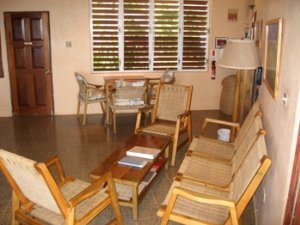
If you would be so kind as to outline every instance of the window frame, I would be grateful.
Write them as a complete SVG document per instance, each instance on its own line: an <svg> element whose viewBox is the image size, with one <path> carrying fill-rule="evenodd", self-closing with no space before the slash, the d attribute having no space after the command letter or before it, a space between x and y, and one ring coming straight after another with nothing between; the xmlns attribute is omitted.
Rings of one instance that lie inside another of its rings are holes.
<svg viewBox="0 0 300 225"><path fill-rule="evenodd" d="M126 73L143 72L158 72L164 70L168 68L154 69L154 51L155 45L154 26L155 28L154 19L155 16L154 11L154 0L149 0L150 5L149 10L149 35L149 43L148 47L149 49L148 53L149 57L149 65L147 70L124 70L124 57L125 59L124 50L124 29L121 29L118 36L119 37L119 41L118 45L119 49L119 66L118 70L95 70L94 63L94 56L93 33L93 9L92 4L94 0L89 0L90 18L89 16L90 28L90 41L91 69L92 73L113 73L122 72ZM182 30L184 26L184 6L183 2L186 0L178 0L179 2L178 27L179 33L181 33L178 37L178 45L177 66L176 71L191 72L195 71L200 72L207 72L209 69L208 59L209 55L209 48L210 26L211 4L211 0L202 0L207 2L206 19L206 23L205 30L206 34L203 38L205 45L205 57L203 69L182 69L183 49L183 42L184 36ZM121 14L119 12L119 27L123 21L120 18L124 17L123 10ZM123 9L123 0L118 1L122 3L121 7L119 4L119 9ZM124 28L124 22L122 27Z"/></svg>

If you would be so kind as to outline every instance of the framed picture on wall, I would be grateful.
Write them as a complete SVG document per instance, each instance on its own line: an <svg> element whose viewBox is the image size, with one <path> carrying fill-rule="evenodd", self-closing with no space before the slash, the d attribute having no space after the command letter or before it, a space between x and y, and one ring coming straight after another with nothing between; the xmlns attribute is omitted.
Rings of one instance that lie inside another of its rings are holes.
<svg viewBox="0 0 300 225"><path fill-rule="evenodd" d="M230 8L229 7L228 12L227 18L228 22L237 22L238 20L238 9L234 9Z"/></svg>
<svg viewBox="0 0 300 225"><path fill-rule="evenodd" d="M266 31L265 38L264 60L263 63L264 67L263 72L264 76L264 82L270 93L276 100L278 93L279 78L280 64L281 50L282 28L282 18L278 18L276 19L270 20L266 22L265 33Z"/></svg>
<svg viewBox="0 0 300 225"><path fill-rule="evenodd" d="M225 47L228 40L228 37L216 37L215 40L215 48L217 49L221 49Z"/></svg>

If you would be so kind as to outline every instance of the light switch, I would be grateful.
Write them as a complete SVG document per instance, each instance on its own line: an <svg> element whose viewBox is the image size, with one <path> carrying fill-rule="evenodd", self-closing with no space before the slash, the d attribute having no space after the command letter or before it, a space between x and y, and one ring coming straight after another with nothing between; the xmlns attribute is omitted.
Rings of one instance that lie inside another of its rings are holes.
<svg viewBox="0 0 300 225"><path fill-rule="evenodd" d="M70 41L66 41L65 44L66 48L71 48L72 46L72 42Z"/></svg>

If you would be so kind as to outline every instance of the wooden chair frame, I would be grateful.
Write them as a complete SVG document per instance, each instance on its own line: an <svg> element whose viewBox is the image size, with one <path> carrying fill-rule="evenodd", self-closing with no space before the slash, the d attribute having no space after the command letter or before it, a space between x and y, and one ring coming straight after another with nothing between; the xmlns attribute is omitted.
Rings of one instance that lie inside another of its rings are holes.
<svg viewBox="0 0 300 225"><path fill-rule="evenodd" d="M143 108L147 108L147 82L145 79L145 84L142 86L128 86L116 88L110 91L110 94L108 99L109 109L109 113L113 114L108 118L112 118L112 121L109 121L110 125L112 122L113 126L113 131L115 135L117 132L116 121L116 117L117 111L124 110L138 110ZM120 106L116 105L116 100L119 98L125 98L130 99L137 98L140 97L144 102L143 104L135 105L128 105ZM116 96L119 90L120 91L126 96Z"/></svg>
<svg viewBox="0 0 300 225"><path fill-rule="evenodd" d="M154 106L147 109L139 110L137 117L135 129L135 133L144 133L142 132L149 133L143 129L146 127L149 127L155 124L160 123L166 123L173 124L174 128L174 132L171 136L173 145L172 152L171 165L173 166L175 165L177 149L179 148L187 142L190 143L192 139L191 113L190 109L193 87L194 86L186 86L188 94L187 95L185 110L182 114L178 114L175 123L173 121L161 120L157 118L158 104L160 100L160 93L161 89L165 86L175 86L177 85L159 84L158 90ZM147 111L151 113L151 124L141 128L141 123L142 113ZM184 133L187 133L188 135L187 139L182 142L180 146L178 146L179 136ZM182 84L177 86L183 86ZM167 133L162 135L168 135Z"/></svg>
<svg viewBox="0 0 300 225"><path fill-rule="evenodd" d="M76 72L75 73L75 77L78 83L79 87L78 99L77 108L77 116L78 118L81 110L81 106L83 103L83 116L82 125L85 125L86 123L87 108L89 104L97 103L101 103L100 104L103 114L102 121L104 121L106 116L106 109L105 105L106 101L104 89L104 85L93 85L88 83L84 76ZM91 100L90 97L92 97L95 93L99 93L99 92L103 93L103 98Z"/></svg>
<svg viewBox="0 0 300 225"><path fill-rule="evenodd" d="M194 218L188 217L188 216L172 212L177 198L178 196L182 196L188 199L202 203L216 205L220 205L228 207L230 212L229 216L224 225L239 225L239 219L264 177L268 170L271 164L271 161L266 155L262 160L259 168L250 182L245 191L237 203L223 199L191 191L183 188L177 187L174 188L171 195L167 206L161 207L158 212L158 215L162 217L161 225L166 225L168 222L170 220L184 224L191 224L212 225L204 221L200 221ZM223 189L226 191L229 189L225 188Z"/></svg>
<svg viewBox="0 0 300 225"><path fill-rule="evenodd" d="M109 224L123 224L122 217L118 203L116 191L111 172L108 172L79 193L74 196L70 200L66 200L60 189L65 183L74 181L74 177L66 177L61 163L58 157L54 157L47 161L42 163L36 163L35 166L36 170L41 174L60 210L61 214L65 220L65 225L80 225L87 224L110 204L112 206L115 217ZM31 217L28 213L35 208L35 203L28 199L24 194L0 158L0 167L8 182L12 188L12 224L14 225L19 223L24 224L40 225L44 223L38 219ZM78 221L75 217L75 209L80 203L98 193L106 184L108 196ZM49 169L50 167L54 167L58 177L58 181L53 177Z"/></svg>

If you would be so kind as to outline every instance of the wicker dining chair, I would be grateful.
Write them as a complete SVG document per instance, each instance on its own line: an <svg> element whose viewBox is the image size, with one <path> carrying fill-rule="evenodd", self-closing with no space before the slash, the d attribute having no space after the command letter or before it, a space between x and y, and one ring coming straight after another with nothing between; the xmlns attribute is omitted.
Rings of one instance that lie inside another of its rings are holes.
<svg viewBox="0 0 300 225"><path fill-rule="evenodd" d="M162 218L161 225L166 225L170 221L174 221L183 224L194 224L209 225L213 224L234 225L238 225L238 222L245 209L259 186L271 165L271 160L267 155L266 147L264 137L260 137L252 147L252 149L237 171L232 181L228 186L222 187L201 182L193 181L187 179L175 178L167 195L162 205L157 214Z"/></svg>
<svg viewBox="0 0 300 225"><path fill-rule="evenodd" d="M45 162L37 162L13 153L0 149L0 167L8 182L12 188L12 224L25 224L40 225L44 224L59 225L80 225L87 224L111 204L115 217L110 224L123 224L122 216L118 202L116 191L111 172L107 172L104 176L92 183L90 183L70 177L65 176L64 170L58 157L54 157Z"/></svg>
<svg viewBox="0 0 300 225"><path fill-rule="evenodd" d="M135 133L144 133L160 135L168 136L172 138L173 147L172 152L171 165L174 166L175 165L177 149L178 147L179 136L183 134L187 134L187 139L180 144L182 145L186 143L186 141L190 142L192 140L191 119L190 107L193 87L191 86L179 85L159 84L158 91L155 104L153 108L147 109L151 111L151 124L141 127L141 119L143 111L141 109L138 113L135 130Z"/></svg>
<svg viewBox="0 0 300 225"><path fill-rule="evenodd" d="M108 101L109 107L109 111L112 115L112 117L110 116L108 117L113 119L112 120L108 122L112 122L113 126L113 132L115 133L117 132L116 123L116 115L118 111L125 110L135 110L147 107L147 82L143 81L141 86L133 86L129 83L128 83L124 86L116 87L114 90L110 91L110 95ZM139 83L141 82L140 80Z"/></svg>
<svg viewBox="0 0 300 225"><path fill-rule="evenodd" d="M75 77L79 87L78 97L77 114L78 118L81 110L81 106L83 103L83 119L82 124L85 125L86 121L87 108L89 104L98 103L100 103L103 114L102 120L104 121L106 114L105 106L104 105L106 101L105 96L104 87L102 86L96 86L89 84L84 76L76 72L75 73Z"/></svg>

